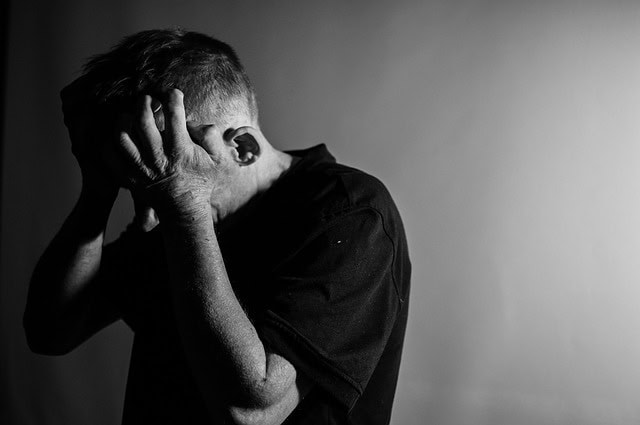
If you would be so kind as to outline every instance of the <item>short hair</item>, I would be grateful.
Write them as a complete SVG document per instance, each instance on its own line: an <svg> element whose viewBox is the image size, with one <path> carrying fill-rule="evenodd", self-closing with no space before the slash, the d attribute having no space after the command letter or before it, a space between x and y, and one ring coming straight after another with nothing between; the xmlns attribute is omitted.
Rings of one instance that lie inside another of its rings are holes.
<svg viewBox="0 0 640 425"><path fill-rule="evenodd" d="M212 113L216 124L223 124L234 115L244 114L257 125L258 117L257 102L253 87L235 51L227 44L204 34L180 29L143 30L127 37L107 52L91 57L83 67L83 78L88 79L92 92L89 96L100 106L111 108L130 108L137 96L141 94L157 95L171 88L180 89L184 94L185 109L188 116L204 119Z"/></svg>

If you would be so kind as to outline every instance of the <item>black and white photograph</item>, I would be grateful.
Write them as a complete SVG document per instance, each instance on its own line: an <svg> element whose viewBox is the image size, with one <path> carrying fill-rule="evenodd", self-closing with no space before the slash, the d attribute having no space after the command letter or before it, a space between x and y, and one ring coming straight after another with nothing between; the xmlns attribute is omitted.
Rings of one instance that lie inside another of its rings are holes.
<svg viewBox="0 0 640 425"><path fill-rule="evenodd" d="M399 0L395 1L119 0L6 0L0 10L0 424L13 425L390 425L640 425L640 0Z"/></svg>

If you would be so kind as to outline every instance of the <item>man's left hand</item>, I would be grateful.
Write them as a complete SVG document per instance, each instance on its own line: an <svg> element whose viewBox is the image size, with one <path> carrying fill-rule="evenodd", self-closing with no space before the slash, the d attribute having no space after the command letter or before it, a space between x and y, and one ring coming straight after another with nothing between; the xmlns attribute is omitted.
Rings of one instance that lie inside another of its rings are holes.
<svg viewBox="0 0 640 425"><path fill-rule="evenodd" d="M127 182L131 190L143 196L159 212L181 212L208 206L216 183L215 179L219 160L193 141L188 132L182 91L175 89L167 91L162 107L164 114L165 129L161 132L157 127L151 104L153 99L146 94L141 98L134 117L124 121L118 133L116 144L116 152L122 161L118 168Z"/></svg>

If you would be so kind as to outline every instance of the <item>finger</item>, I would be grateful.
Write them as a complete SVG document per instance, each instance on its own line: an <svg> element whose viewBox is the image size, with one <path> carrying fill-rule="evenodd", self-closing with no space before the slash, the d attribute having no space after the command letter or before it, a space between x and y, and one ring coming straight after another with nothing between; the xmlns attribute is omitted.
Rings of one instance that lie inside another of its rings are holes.
<svg viewBox="0 0 640 425"><path fill-rule="evenodd" d="M115 141L114 145L117 154L123 157L140 159L139 149L135 144L131 135L134 131L133 120L133 116L128 113L120 113L117 117L115 125L114 139ZM129 162L128 158L126 162Z"/></svg>
<svg viewBox="0 0 640 425"><path fill-rule="evenodd" d="M192 142L201 147L209 154L213 154L215 151L216 143L221 141L221 135L218 127L212 124L202 125L193 124L190 120L187 124L188 133Z"/></svg>
<svg viewBox="0 0 640 425"><path fill-rule="evenodd" d="M157 98L152 98L151 106L155 120L156 126L161 133L165 130L164 118L164 114L162 110L162 104Z"/></svg>
<svg viewBox="0 0 640 425"><path fill-rule="evenodd" d="M117 141L116 145L119 156L122 161L126 176L129 181L136 182L142 181L145 185L149 179L151 174L142 161L138 148L127 131L121 130L118 133Z"/></svg>
<svg viewBox="0 0 640 425"><path fill-rule="evenodd" d="M116 151L116 147L111 143L106 143L101 146L101 153L107 172L117 181L121 187L131 188L133 184L132 180L129 176L128 169L123 162L122 155Z"/></svg>
<svg viewBox="0 0 640 425"><path fill-rule="evenodd" d="M131 137L127 131L121 130L118 135L118 140L117 145L120 151L128 161L138 165L141 161L141 157L138 148L133 141Z"/></svg>
<svg viewBox="0 0 640 425"><path fill-rule="evenodd" d="M162 137L156 124L152 108L151 109L152 97L145 95L140 98L137 107L137 124L135 127L135 131L138 137L133 140L146 164L153 165L161 163L164 156L162 144Z"/></svg>
<svg viewBox="0 0 640 425"><path fill-rule="evenodd" d="M183 99L184 97L183 93L177 89L170 89L167 94L166 103L164 107L165 121L165 131L167 135L165 143L165 151L174 152L179 149L182 144L189 140L186 125L186 118Z"/></svg>

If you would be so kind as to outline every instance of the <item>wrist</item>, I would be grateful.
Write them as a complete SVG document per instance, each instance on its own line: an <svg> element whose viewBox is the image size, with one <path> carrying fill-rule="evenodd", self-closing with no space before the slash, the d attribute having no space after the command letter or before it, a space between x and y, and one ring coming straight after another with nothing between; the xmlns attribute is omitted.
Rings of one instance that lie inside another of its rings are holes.
<svg viewBox="0 0 640 425"><path fill-rule="evenodd" d="M184 215L188 216L199 215L210 211L210 207L211 190L205 185L194 184L193 179L189 179L183 176L170 176L159 181L150 184L140 191L142 197L148 200L149 204L155 208L159 215L170 216L180 216Z"/></svg>
<svg viewBox="0 0 640 425"><path fill-rule="evenodd" d="M74 228L88 239L92 239L98 237L104 233L111 211L118 193L117 189L109 193L97 193L88 189L83 187L79 198L71 214L72 223Z"/></svg>
<svg viewBox="0 0 640 425"><path fill-rule="evenodd" d="M79 203L85 206L98 209L106 209L110 210L114 203L118 195L119 189L118 185L104 184L94 184L83 181L79 199Z"/></svg>
<svg viewBox="0 0 640 425"><path fill-rule="evenodd" d="M197 195L194 192L188 191L179 195L175 195L161 202L155 203L157 212L161 223L184 223L188 224L202 220L211 220L212 214L211 206L208 199Z"/></svg>

